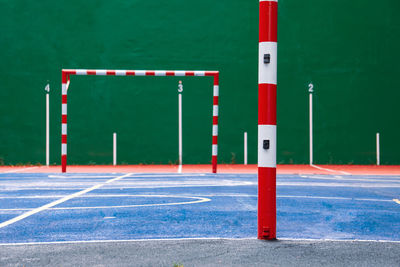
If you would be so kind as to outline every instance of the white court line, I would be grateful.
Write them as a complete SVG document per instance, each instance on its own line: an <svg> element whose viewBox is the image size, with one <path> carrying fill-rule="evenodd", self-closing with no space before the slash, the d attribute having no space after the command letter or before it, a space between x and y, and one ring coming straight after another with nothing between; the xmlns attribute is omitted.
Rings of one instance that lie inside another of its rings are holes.
<svg viewBox="0 0 400 267"><path fill-rule="evenodd" d="M184 205L202 203L211 201L211 199L202 197L181 197L179 198L183 198L198 199L194 201L179 202L163 203L147 204L127 205L105 206L91 206L73 207L69 207L49 208L46 210L76 210L97 209L124 208L143 207L164 206ZM14 208L12 209L0 209L0 211L16 211L31 210L29 209L22 209ZM175 196L168 196L170 197L174 197Z"/></svg>
<svg viewBox="0 0 400 267"><path fill-rule="evenodd" d="M161 206L184 205L202 203L211 201L211 199L203 197L179 196L181 195L129 195L126 194L122 195L96 195L90 196L92 195L81 196L85 198L98 197L105 197L103 198L112 197L143 197L152 198L150 197L157 198L155 197L162 198L177 198L194 199L194 201L177 202L163 203L145 204L127 205L103 206L93 206L71 207L48 208L48 210L68 210L97 209L120 208L143 207ZM17 211L32 210L29 208L14 208L10 209L0 209L0 211ZM33 196L31 197L16 197L19 198L36 198ZM0 199L7 198L9 197L1 197ZM40 198L44 198L41 195Z"/></svg>
<svg viewBox="0 0 400 267"><path fill-rule="evenodd" d="M382 183L378 184L362 183L329 183L307 182L278 182L276 186L307 187L326 187L359 188L400 188L400 183L392 184ZM106 188L109 190L122 189L133 189L144 188L148 189L167 188L177 188L200 187L219 187L223 186L227 187L242 186L256 186L258 183L246 182L248 183L242 182L244 183L230 184L186 184L182 185L174 184L167 184L158 186L156 185L146 185L128 186L123 184L115 185ZM39 190L47 190L51 191L60 190L76 190L85 189L82 187L78 187L74 188L68 187L57 187L56 189L53 187L27 187L23 188L0 188L0 190L5 191L16 191Z"/></svg>
<svg viewBox="0 0 400 267"><path fill-rule="evenodd" d="M70 207L50 208L47 210L67 210L90 209L97 209L118 208L141 207L158 206L179 205L183 205L201 203L208 202L212 200L205 197L252 197L256 198L258 195L232 194L210 194L206 195L202 194L202 197L195 197L175 195L132 195L128 194L116 195L98 194L100 195L85 195L80 197L86 198L105 197L103 198L112 197L161 197L180 198L199 199L195 201L182 202L178 202L155 204L143 204L131 205L109 206L80 207ZM396 199L376 199L360 198L338 197L310 196L292 195L278 195L277 198L297 198L316 199L339 200L361 201L382 202L395 202L400 205L400 200ZM23 197L17 196L19 197L0 197L0 199L10 199L17 198L15 199L48 198L54 198L57 196L31 196ZM0 209L0 211L19 211L32 210L29 208L14 208L10 209ZM62 197L61 195L56 197Z"/></svg>
<svg viewBox="0 0 400 267"><path fill-rule="evenodd" d="M48 175L49 178L95 178L106 178L115 177L115 175L73 175L69 176L59 175ZM182 177L182 175L170 174L155 174L151 175L139 174L141 175L135 174L134 173L130 176L133 178L138 178L157 177ZM185 174L185 176L192 177L205 176L205 174Z"/></svg>
<svg viewBox="0 0 400 267"><path fill-rule="evenodd" d="M304 239L298 238L300 239L288 238L278 238L278 240L287 241L303 241L322 242L366 242L385 243L400 243L400 241L396 240L371 240L353 239Z"/></svg>
<svg viewBox="0 0 400 267"><path fill-rule="evenodd" d="M338 200L348 200L361 201L386 202L392 202L392 200L384 199L366 199L358 198L340 197L332 197L314 196L294 196L288 195L286 196L276 196L279 198L304 198L315 199L319 199Z"/></svg>
<svg viewBox="0 0 400 267"><path fill-rule="evenodd" d="M343 187L354 188L352 187L361 188L400 188L400 184L398 183L367 183L331 183L309 182L279 182L278 181L277 186L285 186L312 187L312 186L319 187Z"/></svg>
<svg viewBox="0 0 400 267"><path fill-rule="evenodd" d="M182 165L179 165L178 169L178 173L182 173Z"/></svg>
<svg viewBox="0 0 400 267"><path fill-rule="evenodd" d="M79 197L84 198L109 198L130 197L145 197L149 198L153 197L157 198L199 198L185 195L154 195L148 194L150 195L132 194L90 194L88 195L83 195ZM34 195L30 196L0 196L0 199L39 199L56 198L60 198L68 196L69 195Z"/></svg>
<svg viewBox="0 0 400 267"><path fill-rule="evenodd" d="M327 171L335 173L340 173L346 175L351 175L351 173L343 171L338 170L334 170L326 168L321 167L313 164L310 164L310 166L318 169Z"/></svg>
<svg viewBox="0 0 400 267"><path fill-rule="evenodd" d="M365 178L364 176L358 177L352 176L348 178L346 175L346 177L340 176L335 175L334 177L325 175L298 175L302 178L312 179L319 180L326 180L345 181L357 181L376 182L389 182L400 183L400 178L394 177L392 178L394 179L389 179L392 177L386 178L387 177L379 178L372 177L370 178Z"/></svg>
<svg viewBox="0 0 400 267"><path fill-rule="evenodd" d="M92 175L94 176L86 175L79 175L71 176L55 175L48 175L49 178L108 178L115 177L115 175Z"/></svg>
<svg viewBox="0 0 400 267"><path fill-rule="evenodd" d="M131 175L133 173L130 173L123 175L109 180L103 183L98 184L84 190L75 193L64 197L60 199L47 204L29 211L18 216L12 219L6 221L2 223L0 223L0 228L2 228L9 225L19 221L42 211L50 208L64 202L76 197L77 197L86 193L92 191L112 182L119 180L123 178Z"/></svg>
<svg viewBox="0 0 400 267"><path fill-rule="evenodd" d="M51 210L68 210L89 209L99 209L118 208L122 208L139 207L143 207L162 206L183 205L193 204L207 202L211 201L212 200L208 198L198 197L181 197L184 198L198 199L194 201L180 202L165 203L145 204L129 205L113 206L104 206L84 207L69 207L51 208Z"/></svg>
<svg viewBox="0 0 400 267"><path fill-rule="evenodd" d="M39 166L36 166L32 167L28 167L20 169L15 170L11 170L2 172L3 173L13 173L27 170L32 169L39 168Z"/></svg>
<svg viewBox="0 0 400 267"><path fill-rule="evenodd" d="M0 243L0 246L8 246L31 245L41 245L64 244L74 244L97 243L106 243L129 242L140 242L177 241L193 241L214 240L218 240L222 241L226 240L230 241L251 240L257 241L258 239L254 236L255 237L235 238L215 237L193 238L173 238L143 239L117 240L90 240L68 241L61 241L39 242L35 242L13 243ZM390 240L371 240L349 239L304 239L282 238L278 238L278 240L287 241L297 241L320 242L363 242L386 243L400 243L400 241ZM262 240L258 242L263 242Z"/></svg>
<svg viewBox="0 0 400 267"><path fill-rule="evenodd" d="M143 174L135 174L130 177L131 178L144 178L153 177L157 178L157 177L161 178L168 177L180 177L178 178L185 177L199 177L210 176L210 178L213 176L215 176L215 174L206 174L202 173L196 174L187 174L185 173L184 175L178 174L147 174L149 175Z"/></svg>

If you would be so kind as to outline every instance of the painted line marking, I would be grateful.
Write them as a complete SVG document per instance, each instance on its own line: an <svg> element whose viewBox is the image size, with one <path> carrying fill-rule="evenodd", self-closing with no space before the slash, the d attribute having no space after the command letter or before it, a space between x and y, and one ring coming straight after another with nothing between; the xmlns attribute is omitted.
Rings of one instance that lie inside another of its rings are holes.
<svg viewBox="0 0 400 267"><path fill-rule="evenodd" d="M49 178L108 178L113 177L115 176L101 175L73 175L69 176L59 175L48 175ZM148 174L150 175L142 174L134 174L134 173L130 176L133 178L139 178L158 177L182 177L182 175L172 174ZM199 177L204 176L207 174L184 174L184 177Z"/></svg>
<svg viewBox="0 0 400 267"><path fill-rule="evenodd" d="M202 194L202 197L195 197L175 195L136 195L125 194L121 195L84 195L79 197L86 198L90 198L125 197L152 197L179 198L198 199L194 201L181 202L177 202L156 204L148 204L126 205L107 206L79 207L70 207L48 208L48 210L71 210L94 209L122 208L141 207L161 206L176 205L183 205L201 203L208 202L212 200L206 197L252 197L256 198L258 195L232 194L212 194L206 195ZM312 196L290 195L278 195L277 198L292 198L315 199L337 200L358 201L385 202L391 202L395 201L396 203L400 204L400 200L396 199L375 199L361 198L339 197ZM13 208L9 209L0 209L0 211L21 211L32 210L29 208ZM45 196L33 196L31 197L14 197L17 198L46 198ZM11 197L1 197L0 199L13 198ZM47 198L55 198L57 196L48 196Z"/></svg>
<svg viewBox="0 0 400 267"><path fill-rule="evenodd" d="M150 198L155 197L163 198L161 197L170 198L185 198L198 199L204 197L259 197L255 194L227 194L221 193L223 194L201 194L201 197L194 197L182 195L143 195L123 194L117 195L119 194L109 194L83 195L79 197L84 198L108 198L131 197L146 197ZM384 199L362 198L340 197L311 196L297 195L278 195L277 198L300 198L321 199L344 200L374 201L389 202L395 201L400 204L400 200L396 199ZM48 196L12 196L0 197L0 199L38 199L57 198L66 197L62 195L50 195Z"/></svg>
<svg viewBox="0 0 400 267"><path fill-rule="evenodd" d="M123 178L131 175L133 173L129 173L124 175L111 179L104 183L98 184L86 189L72 194L64 197L60 199L47 204L29 211L18 216L12 219L6 221L2 223L0 223L0 228L2 228L9 225L19 221L33 215L42 211L50 208L64 202L76 197L80 196L84 194L99 188L105 185L106 184L119 180Z"/></svg>
<svg viewBox="0 0 400 267"><path fill-rule="evenodd" d="M276 186L305 187L326 187L359 188L400 188L400 184L383 184L385 183L377 184L349 183L348 184L334 183L295 182L278 182ZM130 186L122 184L115 185L107 187L107 188L103 190L120 190L121 188L126 189L137 189L144 188L148 189L167 188L178 188L201 187L224 187L247 186L254 186L258 183L246 182L241 183L233 184L185 184L187 185L172 184L168 185L168 184L158 186L156 185L144 185ZM65 187L33 187L17 188L0 188L0 191L24 191L39 190L43 191L72 190L76 190L85 189L82 187L71 188Z"/></svg>
<svg viewBox="0 0 400 267"><path fill-rule="evenodd" d="M251 182L249 181L224 179L220 180L216 179L160 179L144 179L128 179L121 181L119 181L102 189L118 189L125 188L123 189L144 188L176 188L199 187L220 187L227 186L231 187L236 186L250 186L257 185L257 182ZM40 182L27 183L18 182L0 184L0 191L11 191L34 190L52 190L56 191L65 190L75 190L83 189L84 184L92 182L86 181L77 181L73 183L67 181L56 183L48 181ZM180 174L179 178L184 178Z"/></svg>
<svg viewBox="0 0 400 267"><path fill-rule="evenodd" d="M400 200L398 199L393 199L394 202L398 204L400 204Z"/></svg>
<svg viewBox="0 0 400 267"><path fill-rule="evenodd" d="M133 178L140 177L144 178L149 177L200 177L198 176L202 177L207 175L208 176L213 177L217 175L213 174L209 174L201 173L195 174L197 173L187 174L185 173L184 175L176 174L135 174L131 177Z"/></svg>
<svg viewBox="0 0 400 267"><path fill-rule="evenodd" d="M362 201L385 202L389 202L392 200L378 199L369 199L344 197L333 197L315 196L294 196L289 195L285 196L276 196L279 198L303 198L316 199L320 199L339 200L347 200Z"/></svg>
<svg viewBox="0 0 400 267"><path fill-rule="evenodd" d="M309 182L277 182L277 186L286 186L313 187L311 186L320 187L343 187L354 188L352 187L361 188L400 188L400 184L398 183L329 183Z"/></svg>
<svg viewBox="0 0 400 267"><path fill-rule="evenodd" d="M69 210L88 209L100 209L119 208L123 208L140 207L144 207L163 206L184 205L208 202L212 200L208 198L198 197L185 197L183 198L198 199L194 201L180 202L165 203L145 204L129 205L111 206L104 206L84 207L69 207L51 208L51 210Z"/></svg>
<svg viewBox="0 0 400 267"><path fill-rule="evenodd" d="M400 241L396 240L370 240L364 239L366 240L360 239L304 239L298 238L300 239L292 238L280 238L277 240L290 241L303 241L322 242L366 242L385 243L400 243Z"/></svg>
<svg viewBox="0 0 400 267"><path fill-rule="evenodd" d="M126 184L122 183L107 187L101 190L110 190L131 189L139 189L144 188L149 189L166 188L170 188L211 187L225 187L248 186L255 186L258 184L255 182L240 182L242 183L218 184L207 183L201 184L182 184L176 183L160 185L152 184L139 184L133 187L133 183ZM369 184L365 183L328 183L306 182L278 182L276 186L297 187L334 187L349 188L400 188L400 183L395 184L381 183L377 184L373 183ZM8 188L0 188L0 191L24 191L39 190L43 191L72 190L81 190L85 187L26 187L22 188L16 187Z"/></svg>
<svg viewBox="0 0 400 267"><path fill-rule="evenodd" d="M70 207L48 208L48 210L67 210L90 209L98 209L119 208L142 207L162 206L183 205L202 203L211 201L211 199L204 197L178 196L180 195L133 195L126 194L122 195L84 195L79 197L86 198L90 198L101 197L105 198L112 197L145 197L152 198L150 197L166 198L176 198L195 199L194 201L178 202L163 203L147 204L126 205L104 206L100 206ZM0 209L0 211L20 211L31 210L31 208L14 208L10 209ZM26 198L28 199L33 197L16 197L19 198ZM49 198L55 198L50 196ZM3 198L8 198L7 196ZM39 198L44 198L43 196Z"/></svg>
<svg viewBox="0 0 400 267"><path fill-rule="evenodd" d="M10 243L0 243L0 246L9 246L32 245L43 245L70 244L93 243L106 243L129 242L147 242L170 241L178 241L213 240L219 240L221 241L226 240L230 240L234 241L238 240L252 240L256 241L258 239L254 235L254 237L237 238L215 237L186 238L167 238L141 239L119 240L89 240L67 241L60 241L38 242ZM278 240L287 241L296 241L319 242L361 242L384 243L400 243L400 241L394 240L371 240L349 239L304 239L282 238L278 238Z"/></svg>
<svg viewBox="0 0 400 267"><path fill-rule="evenodd" d="M115 177L115 175L92 175L94 176L86 175L79 175L71 176L55 175L48 175L49 178L108 178Z"/></svg>
<svg viewBox="0 0 400 267"><path fill-rule="evenodd" d="M343 171L338 170L334 170L326 168L321 167L313 164L310 164L310 166L318 169L327 171L335 173L340 173L346 175L351 175L351 173Z"/></svg>
<svg viewBox="0 0 400 267"><path fill-rule="evenodd" d="M90 207L92 206L84 207L65 207L53 208L49 208L46 210L74 210L93 209L97 209L124 208L143 207L164 206L184 205L202 203L211 201L211 199L202 197L191 197L193 199L198 199L194 201L180 202L165 203L147 204L127 205L113 206L96 206ZM22 209L14 208L12 209L0 209L0 211L19 211L32 210L30 209Z"/></svg>
<svg viewBox="0 0 400 267"><path fill-rule="evenodd" d="M149 194L144 195L140 194L88 194L80 196L80 198L109 198L130 197L145 197L152 198L150 197L161 198L163 197L168 198L197 198L195 197L184 195L153 195ZM39 199L56 198L60 198L68 196L69 195L40 195L36 196L35 195L31 196L1 196L0 199ZM258 195L253 195L256 196Z"/></svg>
<svg viewBox="0 0 400 267"><path fill-rule="evenodd" d="M2 172L3 173L13 173L27 170L32 169L39 168L39 166L35 166L33 167L29 167L15 170L11 170Z"/></svg>
<svg viewBox="0 0 400 267"><path fill-rule="evenodd" d="M336 176L318 175L300 175L301 178L313 179L318 180L326 180L345 181L356 181L375 182L387 182L400 183L400 179L396 177L393 177L393 179L383 178L369 177L371 178L359 177L352 176L350 177Z"/></svg>

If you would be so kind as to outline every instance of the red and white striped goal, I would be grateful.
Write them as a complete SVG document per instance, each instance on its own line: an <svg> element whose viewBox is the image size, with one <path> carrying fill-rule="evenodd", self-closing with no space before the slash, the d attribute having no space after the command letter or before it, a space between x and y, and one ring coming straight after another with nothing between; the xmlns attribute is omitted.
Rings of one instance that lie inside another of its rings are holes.
<svg viewBox="0 0 400 267"><path fill-rule="evenodd" d="M81 69L62 69L62 114L61 151L61 158L62 172L66 172L67 166L67 94L71 75L87 75L110 76L209 76L213 77L213 104L212 137L212 172L217 173L218 136L218 108L219 86L219 71L176 71L154 70L121 70Z"/></svg>

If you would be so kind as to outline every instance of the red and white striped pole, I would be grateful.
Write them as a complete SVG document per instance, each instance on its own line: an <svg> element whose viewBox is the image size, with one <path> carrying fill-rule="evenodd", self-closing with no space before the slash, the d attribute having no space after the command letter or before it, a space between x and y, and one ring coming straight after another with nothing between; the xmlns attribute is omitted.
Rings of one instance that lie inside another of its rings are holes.
<svg viewBox="0 0 400 267"><path fill-rule="evenodd" d="M66 172L67 162L67 82L68 76L63 70L62 72L62 105L61 118L62 122L61 137L61 158L62 172Z"/></svg>
<svg viewBox="0 0 400 267"><path fill-rule="evenodd" d="M217 71L214 75L213 99L213 118L212 139L212 172L215 173L217 172L217 164L218 144L218 122L219 106L218 102L219 94L219 74Z"/></svg>
<svg viewBox="0 0 400 267"><path fill-rule="evenodd" d="M258 78L259 82L258 103L258 239L276 239L276 104L277 80L277 0L259 0L259 67Z"/></svg>

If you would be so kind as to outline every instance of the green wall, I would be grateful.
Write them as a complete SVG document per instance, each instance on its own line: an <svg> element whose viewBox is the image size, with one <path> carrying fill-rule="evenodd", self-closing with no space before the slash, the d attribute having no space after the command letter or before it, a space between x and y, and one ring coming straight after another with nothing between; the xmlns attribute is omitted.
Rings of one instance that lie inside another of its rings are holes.
<svg viewBox="0 0 400 267"><path fill-rule="evenodd" d="M220 104L219 163L243 162L243 132L247 130L249 137L249 163L256 163L257 99L258 1L233 0L229 1L185 1L181 0L159 1L110 1L96 0L43 1L0 0L0 164L45 163L45 94L44 87L49 79L51 90L51 163L60 163L60 84L61 68L153 69L203 69L220 71ZM400 41L400 4L397 0L375 1L311 0L307 2L279 0L278 124L278 163L308 163L308 83L313 81L315 93L315 163L371 164L375 162L375 132L381 132L381 162L387 164L400 164L398 132L400 123L399 115L400 83L399 53ZM68 163L73 164L110 164L112 160L112 132L118 132L118 162L131 164L177 162L177 86L179 77L103 77L73 76L68 94ZM212 78L188 77L184 79L183 110L184 163L210 163L211 148Z"/></svg>

